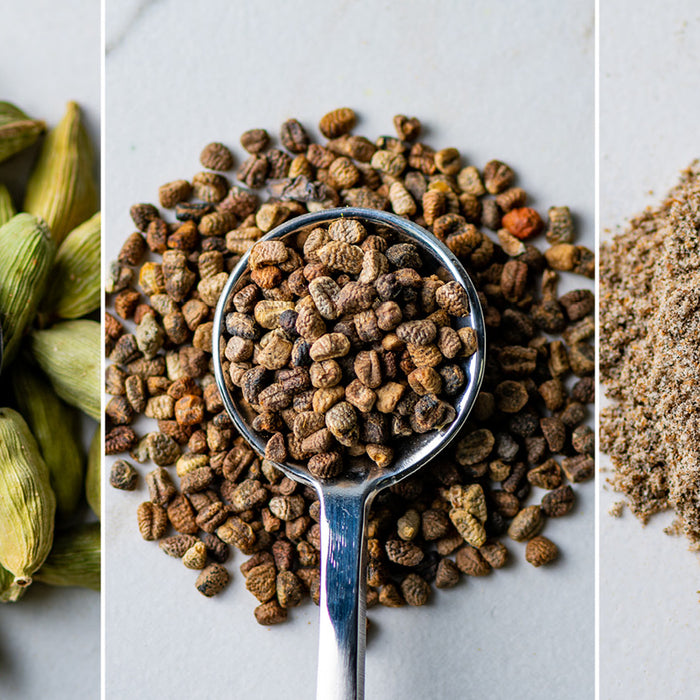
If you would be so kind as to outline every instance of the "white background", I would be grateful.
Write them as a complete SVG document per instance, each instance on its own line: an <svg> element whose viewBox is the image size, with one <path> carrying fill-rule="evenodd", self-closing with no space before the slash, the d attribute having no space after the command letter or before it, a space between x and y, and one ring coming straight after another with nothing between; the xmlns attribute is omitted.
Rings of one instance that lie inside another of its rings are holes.
<svg viewBox="0 0 700 700"><path fill-rule="evenodd" d="M700 7L692 0L661 3L645 0L632 6L624 0L601 1L600 166L601 196L601 226L606 236L648 205L656 205L677 181L679 171L700 155L698 119L700 101ZM659 698L696 700L700 695L700 604L700 557L688 551L686 539L669 537L662 530L672 522L671 514L656 515L645 529L627 510L621 519L611 518L607 511L621 496L605 488L601 494L600 537L600 622L601 700L624 698L655 700Z"/></svg>
<svg viewBox="0 0 700 700"><path fill-rule="evenodd" d="M275 136L282 121L293 115L314 130L319 117L334 107L350 105L359 113L358 133L373 137L393 131L391 118L398 112L421 117L431 146L459 146L466 162L482 166L491 157L512 163L541 213L551 205L569 204L576 214L582 241L594 245L594 17L592 1L442 2L286 2L133 2L107 2L106 207L108 257L113 258L133 227L127 210L135 202L156 200L160 183L197 173L200 148L213 139L232 145L240 161L239 134L250 127L265 127ZM547 524L546 534L559 544L563 553L558 565L537 571L523 560L524 546L511 542L512 565L486 578L464 580L457 589L438 593L427 608L371 609L373 632L368 643L366 683L368 699L423 698L564 698L580 700L593 698L594 618L594 484L579 487L579 504L570 516ZM134 516L138 503L147 498L143 484L139 493L126 494L107 488L106 686L108 699L165 697L312 698L315 692L317 611L311 604L291 611L289 623L273 628L259 627L252 616L255 599L246 591L238 567L246 558L237 552L229 565L233 584L216 599L206 600L194 589L195 574L139 537Z"/></svg>
<svg viewBox="0 0 700 700"><path fill-rule="evenodd" d="M63 115L67 100L76 100L83 108L87 126L98 158L100 138L100 6L93 0L65 0L58 4L49 0L24 0L4 3L2 8L0 54L0 99L14 102L32 117L45 120L52 127ZM20 603L0 606L0 696L5 700L57 700L98 697L100 677L100 598L98 593L83 589L60 589L34 583ZM0 180L9 186L15 198L15 206L22 207L17 198L36 153L35 149L0 165ZM94 423L87 420L86 432L91 437Z"/></svg>

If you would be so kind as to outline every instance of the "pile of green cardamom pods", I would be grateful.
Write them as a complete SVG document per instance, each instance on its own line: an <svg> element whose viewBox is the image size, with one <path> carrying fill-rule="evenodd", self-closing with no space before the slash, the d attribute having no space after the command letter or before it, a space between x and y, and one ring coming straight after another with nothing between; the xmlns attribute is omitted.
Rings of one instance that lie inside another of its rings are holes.
<svg viewBox="0 0 700 700"><path fill-rule="evenodd" d="M17 601L33 580L55 585L80 586L100 590L100 526L89 513L88 504L99 518L100 495L101 445L99 424L87 455L82 445L83 414L100 421L100 298L101 222L91 146L78 105L71 102L58 126L46 135L24 192L23 213L17 213L6 185L0 182L0 602ZM32 119L11 103L0 102L0 163L36 143L45 130L44 122Z"/></svg>

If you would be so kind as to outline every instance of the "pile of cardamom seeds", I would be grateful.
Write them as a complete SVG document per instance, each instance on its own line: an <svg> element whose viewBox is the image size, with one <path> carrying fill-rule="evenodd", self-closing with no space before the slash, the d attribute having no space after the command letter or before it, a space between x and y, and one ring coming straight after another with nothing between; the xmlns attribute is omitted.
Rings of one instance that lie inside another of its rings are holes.
<svg viewBox="0 0 700 700"><path fill-rule="evenodd" d="M106 392L106 454L126 456L113 463L109 482L119 490L149 489L135 516L133 529L199 575L194 585L205 596L217 595L230 581L227 562L233 549L249 558L237 566L257 604L254 617L262 625L278 624L306 597L318 603L320 546L319 501L314 490L288 479L237 434L214 381L211 352L214 311L230 272L243 254L276 226L304 213L343 205L388 210L417 222L446 244L464 265L479 291L487 332L486 370L482 388L463 433L437 460L376 497L367 522L367 606L424 605L435 588L453 588L463 576L485 576L504 566L513 549L537 568L557 559L558 546L542 533L549 519L569 514L577 499L576 484L593 478L593 430L585 423L594 397L594 298L590 283L561 295L557 287L560 272L594 278L594 252L575 242L574 222L567 206L551 207L543 221L507 164L493 159L480 168L466 163L457 148L434 149L420 139L421 121L398 114L394 119L396 134L371 140L354 132L358 115L344 107L323 116L318 127L325 140L317 143L296 118L281 124L278 148L266 129L250 129L239 138L246 155L240 164L226 144L210 143L199 156L203 169L191 178L168 181L158 191L159 206L139 202L130 209L133 225L105 282L113 313L105 314ZM323 275L339 286L340 274L322 260L299 268L295 279L285 278L286 262L268 260L249 299L284 305L296 299L295 312L313 302L312 283ZM375 346L377 373L387 377L399 367L407 376L417 368L407 343L398 338L389 347ZM364 327L348 312L328 321L326 330L348 338L342 343L358 350ZM386 295L401 302L401 315L411 315L430 286L422 281L412 291L393 284ZM259 331L237 331L262 345L249 356L228 358L231 377L246 377L263 349ZM348 396L346 387L364 375L350 364L338 368L338 387L331 398L337 404ZM383 413L368 406L361 420L389 437L395 429ZM280 317L266 328L293 344L297 326ZM420 397L407 380L398 415L409 416ZM293 429L295 402L301 397L315 402L313 386L279 413L287 429ZM310 377L312 357L300 356L298 366ZM531 242L539 237L548 243L543 252ZM142 434L141 415L154 420ZM130 460L145 465L144 480ZM379 441L365 436L360 447Z"/></svg>
<svg viewBox="0 0 700 700"><path fill-rule="evenodd" d="M101 430L98 422L87 456L81 441L85 417L100 421L100 321L101 226L98 191L93 173L92 150L78 104L70 101L63 119L44 139L24 193L23 212L17 213L7 186L0 182L0 453L0 602L16 602L34 580L54 585L100 589L100 525L89 513L88 506L100 517ZM45 130L44 122L30 118L21 110L8 102L0 102L0 163L37 143ZM4 169L14 175L15 159Z"/></svg>

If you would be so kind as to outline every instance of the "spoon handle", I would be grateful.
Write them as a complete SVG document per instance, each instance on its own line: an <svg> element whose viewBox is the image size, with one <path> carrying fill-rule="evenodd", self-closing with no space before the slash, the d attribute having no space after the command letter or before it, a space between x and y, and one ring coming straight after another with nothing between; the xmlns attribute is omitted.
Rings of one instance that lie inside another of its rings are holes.
<svg viewBox="0 0 700 700"><path fill-rule="evenodd" d="M366 575L363 555L365 522L368 500L365 494L339 489L324 488L320 495L321 503L320 523L321 535L321 556L319 650L317 684L317 700L362 700L364 696L365 635L366 629L365 606Z"/></svg>

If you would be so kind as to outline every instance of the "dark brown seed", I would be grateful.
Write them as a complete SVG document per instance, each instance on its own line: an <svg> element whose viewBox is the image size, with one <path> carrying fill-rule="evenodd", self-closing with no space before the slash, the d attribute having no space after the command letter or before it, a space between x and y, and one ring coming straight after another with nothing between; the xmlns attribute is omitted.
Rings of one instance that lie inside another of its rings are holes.
<svg viewBox="0 0 700 700"><path fill-rule="evenodd" d="M491 541L493 542L488 542L479 548L479 552L492 568L497 569L501 568L506 564L508 556L508 551L502 543L497 541Z"/></svg>
<svg viewBox="0 0 700 700"><path fill-rule="evenodd" d="M558 488L562 480L562 475L560 466L554 459L550 459L539 466L529 471L527 475L528 481L534 486L550 490Z"/></svg>
<svg viewBox="0 0 700 700"><path fill-rule="evenodd" d="M507 212L513 209L524 207L527 200L527 194L522 188L512 187L496 196L495 199L502 211Z"/></svg>
<svg viewBox="0 0 700 700"><path fill-rule="evenodd" d="M460 441L457 446L456 458L460 465L464 466L471 465L481 462L488 458L495 444L495 439L492 433L486 429L479 429L469 434Z"/></svg>
<svg viewBox="0 0 700 700"><path fill-rule="evenodd" d="M590 290L579 289L567 293L560 297L559 302L564 308L570 321L574 322L579 320L592 313L595 306L595 298L593 294Z"/></svg>
<svg viewBox="0 0 700 700"><path fill-rule="evenodd" d="M129 265L134 266L139 264L146 250L146 242L143 235L139 232L134 232L127 238L120 251L118 257L119 262L125 265Z"/></svg>
<svg viewBox="0 0 700 700"><path fill-rule="evenodd" d="M503 192L510 187L514 179L514 173L510 167L498 160L492 160L485 165L483 173L484 184L488 192L495 195Z"/></svg>
<svg viewBox="0 0 700 700"><path fill-rule="evenodd" d="M528 541L526 548L525 557L527 561L536 567L550 563L556 559L558 555L558 549L555 544L545 537L541 536L537 536Z"/></svg>
<svg viewBox="0 0 700 700"><path fill-rule="evenodd" d="M410 118L401 114L394 116L393 121L399 139L410 141L414 140L420 136L421 130L421 122L415 117Z"/></svg>
<svg viewBox="0 0 700 700"><path fill-rule="evenodd" d="M144 233L147 229L148 225L151 221L160 217L157 209L153 204L136 204L132 206L130 210L131 217L138 230Z"/></svg>
<svg viewBox="0 0 700 700"><path fill-rule="evenodd" d="M272 149L265 155L268 162L268 178L277 179L287 177L292 158L286 153L278 149ZM277 223L281 223L281 221L277 221Z"/></svg>
<svg viewBox="0 0 700 700"><path fill-rule="evenodd" d="M204 201L210 204L214 204L222 200L225 196L228 190L229 184L225 177L216 173L208 172L197 173L192 179L193 191L195 197Z"/></svg>
<svg viewBox="0 0 700 700"><path fill-rule="evenodd" d="M134 413L131 405L125 396L114 396L107 404L105 408L105 414L111 421L115 425L125 425L132 422Z"/></svg>
<svg viewBox="0 0 700 700"><path fill-rule="evenodd" d="M504 490L494 490L490 495L495 507L496 511L505 517L510 518L514 517L520 511L520 501L514 494Z"/></svg>
<svg viewBox="0 0 700 700"><path fill-rule="evenodd" d="M227 544L222 541L214 534L205 532L201 535L201 539L204 543L210 557L216 562L220 564L225 563L230 556L230 550Z"/></svg>
<svg viewBox="0 0 700 700"><path fill-rule="evenodd" d="M112 455L127 452L135 445L138 439L136 434L129 426L119 426L114 428L105 435L105 455Z"/></svg>
<svg viewBox="0 0 700 700"><path fill-rule="evenodd" d="M562 461L562 468L568 479L573 483L577 483L589 480L593 477L594 473L595 464L593 459L586 455L576 455L578 456L564 458Z"/></svg>
<svg viewBox="0 0 700 700"><path fill-rule="evenodd" d="M517 382L512 380L507 380L497 385L494 392L494 395L498 409L505 413L516 413L522 409L527 404L529 397L527 391L521 382Z"/></svg>
<svg viewBox="0 0 700 700"><path fill-rule="evenodd" d="M233 156L228 148L219 142L214 142L207 145L200 154L200 162L204 167L212 170L225 171L232 169L234 162Z"/></svg>
<svg viewBox="0 0 700 700"><path fill-rule="evenodd" d="M595 385L593 379L590 377L584 377L576 382L572 388L571 394L571 398L576 401L580 401L582 403L593 403L595 400Z"/></svg>
<svg viewBox="0 0 700 700"><path fill-rule="evenodd" d="M245 150L252 154L257 154L263 151L268 147L270 139L266 130L258 128L249 130L243 133L240 138L241 144ZM226 170L233 166L233 161L231 159L231 165ZM217 170L222 168L213 168Z"/></svg>
<svg viewBox="0 0 700 700"><path fill-rule="evenodd" d="M298 120L294 119L289 119L282 124L280 132L280 139L284 147L293 153L304 153L307 149L309 145L309 138L304 128Z"/></svg>
<svg viewBox="0 0 700 700"><path fill-rule="evenodd" d="M172 500L167 509L167 518L170 522L175 530L183 534L196 534L199 529L195 519L196 514L190 503L184 495L177 495Z"/></svg>
<svg viewBox="0 0 700 700"><path fill-rule="evenodd" d="M146 243L148 247L152 252L162 254L166 251L168 246L169 230L167 223L161 219L155 219L149 223L146 234Z"/></svg>
<svg viewBox="0 0 700 700"><path fill-rule="evenodd" d="M411 543L400 540L391 540L387 541L385 548L387 556L391 561L404 566L410 567L415 566L420 563L424 556L424 552L417 546Z"/></svg>
<svg viewBox="0 0 700 700"><path fill-rule="evenodd" d="M137 508L137 519L139 530L143 539L150 541L159 539L166 533L168 522L167 514L164 508L156 504L149 502L144 502Z"/></svg>
<svg viewBox="0 0 700 700"><path fill-rule="evenodd" d="M205 215L211 212L213 208L212 205L206 202L181 202L175 205L175 213L177 220L185 222L197 222Z"/></svg>
<svg viewBox="0 0 700 700"><path fill-rule="evenodd" d="M237 174L238 179L243 182L249 187L256 189L262 187L267 176L268 168L268 161L265 157L258 155L251 155L241 166Z"/></svg>
<svg viewBox="0 0 700 700"><path fill-rule="evenodd" d="M459 581L460 575L460 571L456 564L451 559L443 558L439 561L436 573L435 583L436 587L442 589L454 587Z"/></svg>
<svg viewBox="0 0 700 700"><path fill-rule="evenodd" d="M284 436L283 434L278 432L271 436L271 438L266 442L265 458L274 462L283 463L287 460L287 451Z"/></svg>
<svg viewBox="0 0 700 700"><path fill-rule="evenodd" d="M524 508L515 516L508 529L508 534L514 541L524 541L532 538L539 532L543 525L542 509L538 506L528 506Z"/></svg>
<svg viewBox="0 0 700 700"><path fill-rule="evenodd" d="M260 625L267 626L281 623L287 619L287 610L280 605L276 600L271 600L256 607L254 613L256 620Z"/></svg>
<svg viewBox="0 0 700 700"><path fill-rule="evenodd" d="M577 452L588 455L592 455L594 450L595 444L594 442L595 438L593 430L588 425L581 425L574 430L571 436L572 445Z"/></svg>
<svg viewBox="0 0 700 700"><path fill-rule="evenodd" d="M276 586L277 598L280 606L286 609L300 604L303 598L304 592L302 583L296 575L290 570L282 570L277 576Z"/></svg>
<svg viewBox="0 0 700 700"><path fill-rule="evenodd" d="M134 490L136 486L138 475L134 467L124 460L117 460L112 466L110 473L110 484L115 488L123 490Z"/></svg>
<svg viewBox="0 0 700 700"><path fill-rule="evenodd" d="M224 567L216 563L212 563L202 570L196 581L196 589L206 597L211 597L219 593L230 582L230 575Z"/></svg>
<svg viewBox="0 0 700 700"><path fill-rule="evenodd" d="M421 515L421 528L422 534L425 540L430 541L436 540L446 535L450 528L450 522L448 516L444 511L433 509L428 509Z"/></svg>
<svg viewBox="0 0 700 700"><path fill-rule="evenodd" d="M274 597L276 593L276 568L274 563L265 563L251 569L247 572L245 586L262 604L266 602Z"/></svg>
<svg viewBox="0 0 700 700"><path fill-rule="evenodd" d="M411 606L421 606L426 604L429 600L431 591L430 586L423 578L417 574L413 573L403 579L401 583L401 592L406 603Z"/></svg>
<svg viewBox="0 0 700 700"><path fill-rule="evenodd" d="M176 494L177 492L168 472L164 468L159 467L146 475L145 480L149 490L150 501L166 508L168 504Z"/></svg>
<svg viewBox="0 0 700 700"><path fill-rule="evenodd" d="M493 231L496 231L501 228L502 218L502 214L495 200L487 199L482 202L481 221L482 224Z"/></svg>
<svg viewBox="0 0 700 700"><path fill-rule="evenodd" d="M311 474L319 478L324 479L332 478L340 474L343 468L342 459L339 453L335 452L328 452L314 455L308 460L308 468Z"/></svg>
<svg viewBox="0 0 700 700"><path fill-rule="evenodd" d="M322 117L319 123L319 130L328 138L336 138L350 131L354 128L356 121L356 117L355 112L351 109L346 107L333 110Z"/></svg>
<svg viewBox="0 0 700 700"><path fill-rule="evenodd" d="M214 474L211 468L207 467L202 467L189 471L181 477L180 486L183 493L191 493L203 491L208 488L214 478Z"/></svg>
<svg viewBox="0 0 700 700"><path fill-rule="evenodd" d="M561 517L567 514L573 506L575 501L575 495L571 486L567 484L548 493L542 498L542 511L549 517Z"/></svg>
<svg viewBox="0 0 700 700"><path fill-rule="evenodd" d="M174 463L179 456L181 451L176 441L172 438L162 432L153 432L148 435L147 440L148 454L152 461L159 466L168 466Z"/></svg>
<svg viewBox="0 0 700 700"><path fill-rule="evenodd" d="M512 302L516 302L524 296L526 290L528 278L528 266L523 262L519 260L510 260L504 265L501 277L501 287L503 294L508 301Z"/></svg>
<svg viewBox="0 0 700 700"><path fill-rule="evenodd" d="M177 535L162 539L159 543L160 548L168 555L176 558L180 558L193 546L198 542L197 538L191 535L178 534Z"/></svg>
<svg viewBox="0 0 700 700"><path fill-rule="evenodd" d="M185 180L176 180L165 184L159 188L159 202L163 208L172 209L178 203L186 200L191 196L192 190L191 184Z"/></svg>
<svg viewBox="0 0 700 700"><path fill-rule="evenodd" d="M560 379L555 378L542 383L538 390L543 399L548 410L552 411L556 411L562 408L566 400L566 391Z"/></svg>
<svg viewBox="0 0 700 700"><path fill-rule="evenodd" d="M139 293L134 290L127 289L120 292L116 297L114 301L114 308L117 315L125 320L131 318L141 298Z"/></svg>
<svg viewBox="0 0 700 700"><path fill-rule="evenodd" d="M466 544L457 551L455 561L457 566L460 571L470 576L483 576L488 575L491 571L491 566L484 558L479 551L470 545Z"/></svg>
<svg viewBox="0 0 700 700"><path fill-rule="evenodd" d="M395 585L392 583L387 583L380 588L379 595L379 603L386 607L399 607L404 606L405 602Z"/></svg>

